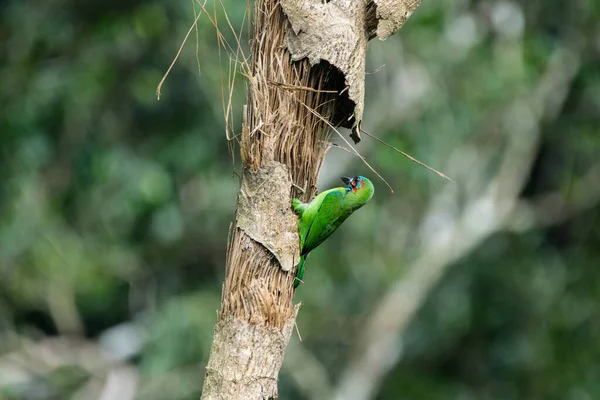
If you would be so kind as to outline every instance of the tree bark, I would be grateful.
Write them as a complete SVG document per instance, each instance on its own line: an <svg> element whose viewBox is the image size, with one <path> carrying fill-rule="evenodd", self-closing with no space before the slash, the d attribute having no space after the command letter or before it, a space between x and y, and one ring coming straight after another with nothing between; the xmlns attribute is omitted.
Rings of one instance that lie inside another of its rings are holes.
<svg viewBox="0 0 600 400"><path fill-rule="evenodd" d="M243 167L235 221L230 230L222 297L222 308L214 332L214 337L203 387L202 399L269 399L278 397L277 378L299 309L293 305L295 268L299 258L299 244L296 218L291 209L291 197L298 197L305 201L312 199L316 192L316 179L329 143L330 127L345 126L353 129L352 137L358 142L364 92L364 70L367 39L377 30L376 7L361 0L333 0L327 3L298 0L256 0L254 8L254 29L251 44L251 63L244 68L248 81L248 97L240 142L240 151Z"/></svg>
<svg viewBox="0 0 600 400"><path fill-rule="evenodd" d="M297 219L291 209L291 196L308 200L316 194L316 179L328 144L328 123L334 112L336 93L344 82L338 72L326 66L311 67L307 59L293 62L284 42L289 24L278 2L258 0L255 5L254 36L251 47L252 61L248 71L249 91L240 146L243 169L235 221L231 226L226 265L226 275L223 287L221 312L214 330L214 337L203 388L202 399L268 399L277 397L277 376L282 363L285 349L290 339L299 307L293 305L295 266L299 258ZM304 188L304 194L296 193L293 184Z"/></svg>

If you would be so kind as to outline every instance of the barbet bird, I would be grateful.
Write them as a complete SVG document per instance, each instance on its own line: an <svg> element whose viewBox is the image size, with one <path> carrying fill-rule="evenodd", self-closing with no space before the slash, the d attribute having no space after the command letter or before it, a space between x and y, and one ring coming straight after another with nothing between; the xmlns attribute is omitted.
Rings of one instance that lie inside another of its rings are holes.
<svg viewBox="0 0 600 400"><path fill-rule="evenodd" d="M374 186L370 180L362 176L357 176L353 178L345 177L341 178L347 186L330 189L319 194L309 203L304 203L296 198L292 200L292 206L299 218L298 224L300 239L300 261L297 267L297 273L294 282L295 289L302 280L304 273L304 266L305 260L309 253L329 237L353 212L366 204L372 197L374 193Z"/></svg>

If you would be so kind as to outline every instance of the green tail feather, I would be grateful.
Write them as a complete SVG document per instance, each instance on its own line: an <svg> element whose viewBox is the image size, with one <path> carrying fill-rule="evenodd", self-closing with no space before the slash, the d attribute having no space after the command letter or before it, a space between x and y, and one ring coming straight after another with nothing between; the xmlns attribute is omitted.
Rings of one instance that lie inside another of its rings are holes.
<svg viewBox="0 0 600 400"><path fill-rule="evenodd" d="M305 261L305 257L306 256L302 255L299 263L297 266L297 272L296 277L294 281L293 288L297 288L302 281L303 276L305 267L304 266Z"/></svg>

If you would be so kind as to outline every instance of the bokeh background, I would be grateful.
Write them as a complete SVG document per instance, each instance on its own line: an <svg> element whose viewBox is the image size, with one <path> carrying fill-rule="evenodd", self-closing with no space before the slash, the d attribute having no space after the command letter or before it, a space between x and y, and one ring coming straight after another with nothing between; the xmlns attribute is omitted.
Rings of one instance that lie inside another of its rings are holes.
<svg viewBox="0 0 600 400"><path fill-rule="evenodd" d="M350 218L336 234L312 254L297 299L305 303L297 321L302 340L292 337L280 378L281 399L551 399L588 400L600 398L600 3L593 1L424 1L399 34L384 42L370 42L364 129L451 176L451 184L366 136L357 148L392 185L394 194L358 159L337 147L330 148L319 183L321 189L339 185L340 175L371 175L377 188L373 201ZM222 91L230 79L230 57L219 49L214 27L203 14L156 100L156 89L194 20L193 1L30 1L6 0L0 3L0 399L198 399L220 301L228 227L234 215L240 161L225 137ZM229 42L235 44L219 1L205 5ZM232 0L224 2L233 26L241 30L246 8ZM233 108L239 117L243 100L243 77L238 75ZM331 140L344 148L347 144L335 133Z"/></svg>

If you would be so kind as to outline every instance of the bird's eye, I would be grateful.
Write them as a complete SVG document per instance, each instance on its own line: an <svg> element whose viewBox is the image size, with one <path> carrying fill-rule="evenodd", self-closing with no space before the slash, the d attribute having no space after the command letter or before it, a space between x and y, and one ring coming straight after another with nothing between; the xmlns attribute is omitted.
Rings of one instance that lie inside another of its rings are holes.
<svg viewBox="0 0 600 400"><path fill-rule="evenodd" d="M356 180L352 180L351 185L352 187L356 187Z"/></svg>

